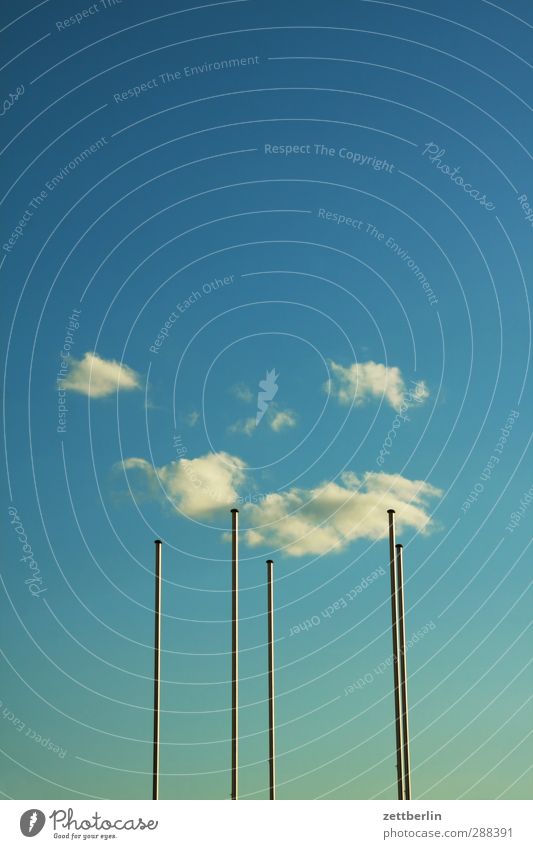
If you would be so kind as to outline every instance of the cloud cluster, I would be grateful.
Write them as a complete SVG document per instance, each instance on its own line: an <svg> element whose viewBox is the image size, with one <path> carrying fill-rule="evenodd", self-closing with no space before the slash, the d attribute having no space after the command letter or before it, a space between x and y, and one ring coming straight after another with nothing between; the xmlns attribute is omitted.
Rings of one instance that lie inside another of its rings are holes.
<svg viewBox="0 0 533 849"><path fill-rule="evenodd" d="M431 524L427 509L428 502L443 493L425 481L411 480L400 475L380 472L367 472L360 478L351 472L345 472L338 481L325 481L313 489L292 488L284 492L272 492L257 502L245 502L242 507L245 542L251 547L263 546L271 551L282 550L287 556L319 555L342 550L352 542L362 538L377 540L387 535L385 512L391 506L396 510L398 529L412 528L423 533L430 532ZM158 499L168 498L179 512L193 518L206 518L243 502L239 493L247 480L247 464L238 457L219 451L191 459L181 459L156 468L143 458L128 458L122 464L125 469L140 471L149 495Z"/></svg>
<svg viewBox="0 0 533 849"><path fill-rule="evenodd" d="M94 352L86 352L81 361L73 358L70 361L68 374L61 380L63 388L87 395L92 398L101 398L123 390L141 389L141 380L139 375L132 369L123 363L113 360L105 360Z"/></svg>
<svg viewBox="0 0 533 849"><path fill-rule="evenodd" d="M410 390L407 389L404 379L399 368L395 366L389 366L371 361L343 366L331 360L329 366L331 373L331 377L324 388L341 403L347 405L353 403L358 406L363 404L372 398L382 398L386 401L397 411L403 406L412 406L415 402L419 403L427 399L429 392L424 380L415 382Z"/></svg>
<svg viewBox="0 0 533 849"><path fill-rule="evenodd" d="M387 526L383 515L389 507L395 508L398 530L410 527L427 534L432 527L427 511L428 500L443 495L441 491L424 481L410 480L402 476L377 472L366 472L361 479L349 471L341 476L340 482L327 481L312 489L294 488L282 493L271 493L259 503L245 506L247 524L253 527L244 533L248 545L283 550L284 554L292 556L320 555L341 550L354 541L362 538L377 540L387 535Z"/></svg>
<svg viewBox="0 0 533 849"><path fill-rule="evenodd" d="M252 436L256 428L256 417L254 416L245 419L241 419L232 424L228 428L228 432L233 433L241 434L247 436Z"/></svg>
<svg viewBox="0 0 533 849"><path fill-rule="evenodd" d="M296 427L297 421L296 415L291 409L281 410L271 405L264 416L264 420L270 429L276 433L288 428ZM234 433L241 434L249 437L253 435L258 425L256 416L240 419L228 427L228 433Z"/></svg>

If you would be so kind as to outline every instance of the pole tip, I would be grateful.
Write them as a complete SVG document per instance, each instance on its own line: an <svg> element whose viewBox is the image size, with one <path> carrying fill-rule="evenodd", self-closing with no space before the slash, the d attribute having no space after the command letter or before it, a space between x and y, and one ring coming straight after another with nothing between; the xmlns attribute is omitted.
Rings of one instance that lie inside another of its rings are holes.
<svg viewBox="0 0 533 849"><path fill-rule="evenodd" d="M154 542L156 545L162 545L162 540L158 539L154 540Z"/></svg>
<svg viewBox="0 0 533 849"><path fill-rule="evenodd" d="M271 559L267 559L266 561L267 565L274 565L274 561Z"/></svg>
<svg viewBox="0 0 533 849"><path fill-rule="evenodd" d="M395 513L395 510L391 508L386 511L390 514L393 513Z"/></svg>
<svg viewBox="0 0 533 849"><path fill-rule="evenodd" d="M397 543L396 546L397 549L401 549L403 548L403 544L399 543Z"/></svg>
<svg viewBox="0 0 533 849"><path fill-rule="evenodd" d="M236 508L232 508L230 512L233 513L237 513L240 511Z"/></svg>

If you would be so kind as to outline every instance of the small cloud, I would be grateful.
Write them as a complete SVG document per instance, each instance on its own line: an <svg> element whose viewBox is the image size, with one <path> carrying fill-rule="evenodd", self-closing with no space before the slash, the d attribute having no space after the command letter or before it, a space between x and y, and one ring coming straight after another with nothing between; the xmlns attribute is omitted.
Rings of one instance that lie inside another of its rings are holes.
<svg viewBox="0 0 533 849"><path fill-rule="evenodd" d="M105 360L94 352L86 352L82 360L71 358L69 371L67 375L62 381L62 387L95 398L105 397L121 390L141 389L141 380L139 375L132 369L123 363L113 360Z"/></svg>
<svg viewBox="0 0 533 849"><path fill-rule="evenodd" d="M230 391L237 399L241 401L246 403L250 403L254 399L254 395L247 385L243 383L238 383L231 387Z"/></svg>
<svg viewBox="0 0 533 849"><path fill-rule="evenodd" d="M225 452L207 454L193 459L180 459L159 467L155 467L145 459L133 457L124 460L121 465L127 471L137 470L143 476L145 487L141 491L142 495L148 495L157 500L167 498L174 506L177 512L183 513L191 517L204 517L234 505L238 498L237 488L243 484L246 478L246 465L244 461Z"/></svg>
<svg viewBox="0 0 533 849"><path fill-rule="evenodd" d="M269 422L269 426L273 431L278 432L286 428L291 428L296 426L296 415L290 410L278 410L280 411L275 411Z"/></svg>
<svg viewBox="0 0 533 849"><path fill-rule="evenodd" d="M186 424L190 427L194 427L197 423L200 417L199 411L191 411L185 418Z"/></svg>
<svg viewBox="0 0 533 849"><path fill-rule="evenodd" d="M412 389L407 389L404 379L399 368L395 366L389 366L371 361L360 363L354 363L346 367L329 360L331 376L324 386L326 392L334 397L342 404L347 405L353 403L358 407L372 398L384 398L397 412L403 406L410 407L417 403L421 403L429 397L429 391L424 381L412 382Z"/></svg>
<svg viewBox="0 0 533 849"><path fill-rule="evenodd" d="M250 417L248 418L239 420L233 424L229 426L228 431L231 433L235 433L242 434L248 436L252 435L256 428L256 417Z"/></svg>
<svg viewBox="0 0 533 849"><path fill-rule="evenodd" d="M296 415L292 410L277 410L273 404L268 409L265 417L271 430L277 433L284 429L295 427L297 422ZM249 417L237 421L228 427L228 433L234 433L241 434L249 437L253 435L257 427L257 417Z"/></svg>

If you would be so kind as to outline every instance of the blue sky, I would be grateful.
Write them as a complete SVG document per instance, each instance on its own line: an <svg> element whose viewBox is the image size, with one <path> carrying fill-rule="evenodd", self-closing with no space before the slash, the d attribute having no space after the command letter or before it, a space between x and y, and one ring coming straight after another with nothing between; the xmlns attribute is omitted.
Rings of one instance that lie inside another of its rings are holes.
<svg viewBox="0 0 533 849"><path fill-rule="evenodd" d="M279 798L395 798L395 778L386 509L396 507L405 560L414 798L527 798L530 794L531 639L527 528L531 495L529 354L532 199L529 37L532 15L527 3L419 4L419 8L386 3L220 3L186 12L187 4L124 2L108 8L52 2L4 10L1 37L5 41L2 251L5 427L3 596L2 793L11 798L144 798L150 795L154 538L164 539L161 798L229 798L230 507L241 507L241 795L267 797L266 557L275 558ZM272 399L256 425L259 391Z"/></svg>

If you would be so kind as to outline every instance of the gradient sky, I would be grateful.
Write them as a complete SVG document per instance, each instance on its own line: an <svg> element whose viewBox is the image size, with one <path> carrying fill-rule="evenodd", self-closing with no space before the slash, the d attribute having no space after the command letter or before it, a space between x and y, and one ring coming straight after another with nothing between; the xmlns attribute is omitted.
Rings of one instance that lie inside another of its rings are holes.
<svg viewBox="0 0 533 849"><path fill-rule="evenodd" d="M161 798L229 798L230 668L230 506L241 506L241 796L267 797L266 556L275 558L278 798L395 798L395 769L386 509L397 507L405 559L413 798L528 798L531 794L531 612L529 535L531 490L528 278L532 257L531 90L531 7L527 0L418 3L418 7L382 2L232 2L201 5L127 0L106 7L61 2L13 3L2 10L3 100L1 277L5 415L3 488L1 793L8 798L150 798L154 538L164 539ZM71 315L78 315L67 369L64 431L57 432L60 357ZM259 425L255 426L259 382L275 368L278 391ZM40 573L32 573L18 536L24 533ZM158 348L154 343L172 312L179 316ZM237 68L209 69L209 63L248 58ZM277 145L299 147L298 153L267 152ZM59 22L85 9L87 14L67 27ZM421 399L399 407L416 385Z"/></svg>

